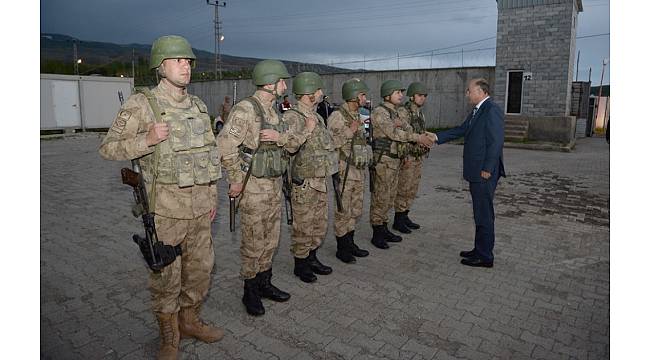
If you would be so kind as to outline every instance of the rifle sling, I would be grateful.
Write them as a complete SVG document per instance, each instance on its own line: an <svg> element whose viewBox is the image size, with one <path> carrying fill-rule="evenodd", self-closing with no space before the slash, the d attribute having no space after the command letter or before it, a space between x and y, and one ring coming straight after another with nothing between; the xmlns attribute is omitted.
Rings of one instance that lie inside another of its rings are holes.
<svg viewBox="0 0 650 360"><path fill-rule="evenodd" d="M158 103L150 89L146 87L137 87L135 91L143 94L147 99L154 115L154 123L161 123L163 122L161 117L162 113L158 105ZM155 214L156 186L156 181L158 173L159 151L159 143L154 146L154 164L152 185L150 197L150 211Z"/></svg>
<svg viewBox="0 0 650 360"><path fill-rule="evenodd" d="M240 193L240 198L237 203L236 210L237 210L242 199L244 195L244 191L251 174L252 170L253 159L257 153L259 148L261 144L261 136L258 131L258 146L254 150L251 156L251 162L246 173L243 184L242 189ZM250 103L253 107L256 114L261 119L260 126L261 130L266 121L265 114L261 105L253 96L246 98L242 99L242 101L246 101Z"/></svg>

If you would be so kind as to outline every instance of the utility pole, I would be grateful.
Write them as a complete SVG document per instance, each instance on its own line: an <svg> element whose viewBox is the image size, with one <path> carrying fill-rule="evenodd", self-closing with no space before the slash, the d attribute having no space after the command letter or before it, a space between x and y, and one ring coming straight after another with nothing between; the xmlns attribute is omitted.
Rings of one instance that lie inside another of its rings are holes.
<svg viewBox="0 0 650 360"><path fill-rule="evenodd" d="M597 101L597 105L596 120L598 117L599 110L600 108L600 104L602 93L602 84L606 65L607 65L609 59L605 58L604 60L603 58L603 64L601 74L600 84L599 89L599 93ZM603 127L604 129L604 124L605 118L603 118Z"/></svg>
<svg viewBox="0 0 650 360"><path fill-rule="evenodd" d="M132 50L132 77L134 80L135 83L135 52L133 47Z"/></svg>
<svg viewBox="0 0 650 360"><path fill-rule="evenodd" d="M222 78L221 73L221 61L220 46L220 42L223 41L224 37L221 33L221 22L219 16L219 7L226 7L226 1L221 1L215 0L214 2L210 2L210 0L206 0L206 4L214 6L215 10L214 20L215 42L215 78L220 80Z"/></svg>
<svg viewBox="0 0 650 360"><path fill-rule="evenodd" d="M397 70L399 73L400 69L400 65L399 62L400 58L399 51L397 51Z"/></svg>
<svg viewBox="0 0 650 360"><path fill-rule="evenodd" d="M74 65L74 71L75 75L79 75L78 61L77 48L77 39L74 39L73 42L73 47Z"/></svg>

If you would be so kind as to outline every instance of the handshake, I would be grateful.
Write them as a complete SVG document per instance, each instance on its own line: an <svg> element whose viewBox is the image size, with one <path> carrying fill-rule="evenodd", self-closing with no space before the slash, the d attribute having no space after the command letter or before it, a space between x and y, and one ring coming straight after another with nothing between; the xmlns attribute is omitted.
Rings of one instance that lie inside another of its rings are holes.
<svg viewBox="0 0 650 360"><path fill-rule="evenodd" d="M418 135L417 141L416 142L420 145L430 149L437 140L437 137L435 133L427 132L425 130L425 133Z"/></svg>

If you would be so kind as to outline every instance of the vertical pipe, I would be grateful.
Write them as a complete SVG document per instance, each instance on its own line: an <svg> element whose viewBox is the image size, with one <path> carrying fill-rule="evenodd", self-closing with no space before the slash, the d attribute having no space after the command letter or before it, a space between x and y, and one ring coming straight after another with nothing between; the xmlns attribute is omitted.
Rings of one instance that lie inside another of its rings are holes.
<svg viewBox="0 0 650 360"><path fill-rule="evenodd" d="M578 81L579 66L580 56L580 49L578 52L577 59L576 70L575 81Z"/></svg>

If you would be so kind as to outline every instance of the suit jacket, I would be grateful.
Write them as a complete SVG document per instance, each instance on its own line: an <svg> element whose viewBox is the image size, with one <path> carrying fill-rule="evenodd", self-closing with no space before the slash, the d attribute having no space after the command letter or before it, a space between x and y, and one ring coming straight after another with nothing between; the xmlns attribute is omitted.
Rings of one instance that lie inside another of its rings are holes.
<svg viewBox="0 0 650 360"><path fill-rule="evenodd" d="M504 111L489 98L480 106L473 120L471 112L462 124L456 127L436 134L438 138L438 145L464 136L465 142L463 152L463 178L469 182L479 182L485 180L479 176L482 170L489 172L494 176L506 176L503 161L504 125Z"/></svg>

